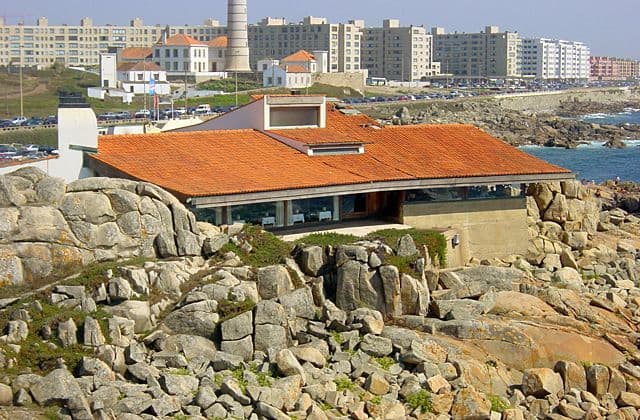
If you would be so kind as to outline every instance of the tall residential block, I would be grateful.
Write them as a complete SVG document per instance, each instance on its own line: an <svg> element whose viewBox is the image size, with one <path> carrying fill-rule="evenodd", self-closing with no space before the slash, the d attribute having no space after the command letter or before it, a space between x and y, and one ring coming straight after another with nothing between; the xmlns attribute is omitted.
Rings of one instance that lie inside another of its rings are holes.
<svg viewBox="0 0 640 420"><path fill-rule="evenodd" d="M640 61L622 58L597 56L592 56L590 59L590 78L594 80L629 80L640 79Z"/></svg>
<svg viewBox="0 0 640 420"><path fill-rule="evenodd" d="M249 61L248 28L247 17L247 0L228 0L227 36L228 40L226 52L226 60L225 71L232 72L251 72Z"/></svg>
<svg viewBox="0 0 640 420"><path fill-rule="evenodd" d="M418 81L438 73L432 64L432 36L422 26L415 26L401 27L398 19L388 19L383 21L383 27L363 28L362 53L361 64L363 68L368 69L370 77L378 77L400 81Z"/></svg>
<svg viewBox="0 0 640 420"><path fill-rule="evenodd" d="M582 42L536 38L523 40L521 52L522 62L522 75L542 80L585 81L589 78L590 68L589 62L590 54L589 48Z"/></svg>
<svg viewBox="0 0 640 420"><path fill-rule="evenodd" d="M100 66L100 53L105 53L114 48L141 47L150 47L160 39L165 28L160 26L144 26L142 20L134 19L129 26L115 26L109 25L95 26L90 18L83 18L79 26L63 25L49 25L47 18L39 17L36 25L0 25L0 66L17 65L22 62L24 66L46 68L58 63L67 66Z"/></svg>
<svg viewBox="0 0 640 420"><path fill-rule="evenodd" d="M300 50L315 51L328 51L328 72L355 72L361 70L361 60L360 55L363 21L352 21L348 23L332 24L328 23L327 19L309 16L304 18L300 23L292 24L283 19L265 18L258 24L249 26L250 61L252 67L256 68L257 62L263 59L284 57Z"/></svg>
<svg viewBox="0 0 640 420"><path fill-rule="evenodd" d="M446 33L443 28L432 28L433 44L433 60L441 63L441 73L470 78L504 78L519 77L521 72L519 54L521 40L517 32L501 32L497 26L487 26L484 31L477 33Z"/></svg>

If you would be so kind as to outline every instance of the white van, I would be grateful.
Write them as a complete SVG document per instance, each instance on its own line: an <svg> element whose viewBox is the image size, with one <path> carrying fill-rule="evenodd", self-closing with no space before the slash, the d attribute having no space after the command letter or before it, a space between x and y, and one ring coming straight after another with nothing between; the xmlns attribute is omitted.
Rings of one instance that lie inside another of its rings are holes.
<svg viewBox="0 0 640 420"><path fill-rule="evenodd" d="M197 106L195 113L198 114L207 114L211 113L211 108L209 104L201 104Z"/></svg>

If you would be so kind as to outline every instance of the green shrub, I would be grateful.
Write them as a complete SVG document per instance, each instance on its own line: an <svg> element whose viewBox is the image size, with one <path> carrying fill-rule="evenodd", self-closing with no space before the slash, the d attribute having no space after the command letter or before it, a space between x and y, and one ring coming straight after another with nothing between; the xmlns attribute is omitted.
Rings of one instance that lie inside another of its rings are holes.
<svg viewBox="0 0 640 420"><path fill-rule="evenodd" d="M493 394L489 394L487 397L491 403L491 411L502 413L511 407L509 403L499 396Z"/></svg>
<svg viewBox="0 0 640 420"><path fill-rule="evenodd" d="M247 299L241 302L236 302L225 299L221 299L223 300L218 301L218 313L220 317L219 322L223 322L227 320L235 317L241 314L252 310L257 304L251 299Z"/></svg>
<svg viewBox="0 0 640 420"><path fill-rule="evenodd" d="M431 394L424 389L413 393L406 397L406 402L414 409L420 409L423 413L432 412Z"/></svg>
<svg viewBox="0 0 640 420"><path fill-rule="evenodd" d="M339 392L347 390L349 391L353 391L355 389L355 385L349 378L345 377L339 377L333 380L336 385L336 388Z"/></svg>
<svg viewBox="0 0 640 420"><path fill-rule="evenodd" d="M330 245L334 246L351 244L358 241L362 239L362 238L352 235L346 234L342 234L331 232L326 232L322 233L313 233L303 237L294 242L300 244L322 246Z"/></svg>
<svg viewBox="0 0 640 420"><path fill-rule="evenodd" d="M245 252L233 244L227 244L222 251L232 251L236 253L245 264L255 267L265 267L282 263L284 259L290 255L292 249L292 245L286 242L257 226L247 225L240 236L250 244L253 248L251 252Z"/></svg>
<svg viewBox="0 0 640 420"><path fill-rule="evenodd" d="M418 247L426 246L433 261L439 261L441 267L446 266L446 257L447 243L443 234L435 231L412 229L403 230L393 229L386 229L373 232L367 235L367 239L374 240L380 240L392 247L395 247L399 239L403 236L407 234L411 236Z"/></svg>
<svg viewBox="0 0 640 420"><path fill-rule="evenodd" d="M372 357L373 361L377 363L381 368L387 371L395 364L395 361L390 357L386 356L384 357Z"/></svg>

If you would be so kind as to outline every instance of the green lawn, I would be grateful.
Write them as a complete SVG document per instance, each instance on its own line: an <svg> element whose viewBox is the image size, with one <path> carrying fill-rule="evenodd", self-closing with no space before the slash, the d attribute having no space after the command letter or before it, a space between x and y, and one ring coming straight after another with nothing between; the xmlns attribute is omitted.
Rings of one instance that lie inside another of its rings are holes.
<svg viewBox="0 0 640 420"><path fill-rule="evenodd" d="M24 108L25 117L35 116L44 117L56 114L57 110L59 92L67 92L82 93L86 98L86 88L99 85L99 76L92 73L82 72L59 67L55 67L41 71L26 71L23 76ZM20 114L19 77L17 73L0 72L0 119L6 119L14 117ZM107 98L105 100L87 99L96 114L115 111L135 111L149 106L152 99L137 95L132 104L123 104L119 98ZM323 94L328 96L341 98L345 97L358 96L357 92L348 88L316 84L307 89L301 89L302 94ZM189 107L194 107L200 104L208 104L212 106L227 106L236 104L236 94L231 94L189 99L185 104ZM254 80L244 79L239 86L240 90L254 89L251 94L282 94L289 93L290 89L259 89L262 85ZM235 91L235 80L228 79L201 83L198 87L214 90L222 90L231 92ZM243 105L250 101L249 93L241 92L238 96L238 105ZM173 103L175 107L185 106L184 100L178 100ZM161 105L161 108L168 108L170 105Z"/></svg>

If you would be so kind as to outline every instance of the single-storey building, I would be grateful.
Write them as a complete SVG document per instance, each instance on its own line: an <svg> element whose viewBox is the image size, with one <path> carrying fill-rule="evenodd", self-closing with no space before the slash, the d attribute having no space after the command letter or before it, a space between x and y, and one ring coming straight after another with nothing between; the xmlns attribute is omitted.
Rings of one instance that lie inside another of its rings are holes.
<svg viewBox="0 0 640 420"><path fill-rule="evenodd" d="M218 224L227 224L239 221L261 225L269 229L321 226L359 219L377 219L403 223L419 228L456 229L460 236L456 240L462 258L486 258L526 252L528 238L525 188L528 183L574 179L570 171L533 157L470 125L432 125L382 126L360 112L328 103L323 96L290 95L257 97L254 101L234 111L199 125L161 134L100 136L97 153L91 155L89 166L100 176L122 177L151 182L172 192L193 209L199 219Z"/></svg>

